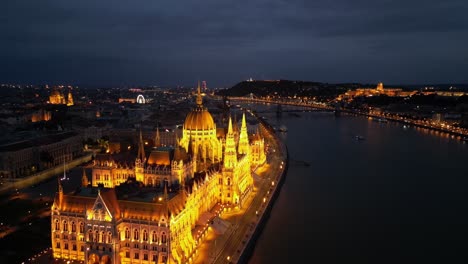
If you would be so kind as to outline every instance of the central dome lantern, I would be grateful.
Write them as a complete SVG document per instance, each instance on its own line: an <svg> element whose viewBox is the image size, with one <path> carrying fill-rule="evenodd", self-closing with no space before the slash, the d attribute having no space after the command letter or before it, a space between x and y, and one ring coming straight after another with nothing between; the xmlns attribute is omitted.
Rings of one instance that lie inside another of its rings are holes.
<svg viewBox="0 0 468 264"><path fill-rule="evenodd" d="M200 85L198 85L197 97L196 102L196 106L187 116L184 123L184 130L192 131L193 130L197 131L216 130L216 127L213 118L206 108L202 105L202 99L200 89Z"/></svg>

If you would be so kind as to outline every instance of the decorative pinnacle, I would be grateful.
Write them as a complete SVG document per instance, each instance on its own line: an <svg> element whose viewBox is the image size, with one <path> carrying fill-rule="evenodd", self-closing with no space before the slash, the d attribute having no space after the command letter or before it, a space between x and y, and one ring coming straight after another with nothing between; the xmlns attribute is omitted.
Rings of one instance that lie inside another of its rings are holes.
<svg viewBox="0 0 468 264"><path fill-rule="evenodd" d="M232 122L231 117L229 117L228 130L228 134L232 134L233 132L232 126Z"/></svg>

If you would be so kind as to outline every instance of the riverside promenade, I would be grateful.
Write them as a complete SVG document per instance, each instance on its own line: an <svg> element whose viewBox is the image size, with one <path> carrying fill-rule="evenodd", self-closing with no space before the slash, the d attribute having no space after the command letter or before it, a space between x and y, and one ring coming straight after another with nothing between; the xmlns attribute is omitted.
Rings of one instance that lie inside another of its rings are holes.
<svg viewBox="0 0 468 264"><path fill-rule="evenodd" d="M284 144L277 136L272 126L258 118L263 127L263 135L265 139L265 145L268 146L267 157L267 163L257 168L253 173L254 181L254 188L250 193L244 206L235 210L225 209L214 219L207 232L204 240L199 246L197 257L193 263L246 263L255 247L255 243L260 234L263 227L269 217L269 213L278 194L287 171L288 163L288 153L287 148Z"/></svg>

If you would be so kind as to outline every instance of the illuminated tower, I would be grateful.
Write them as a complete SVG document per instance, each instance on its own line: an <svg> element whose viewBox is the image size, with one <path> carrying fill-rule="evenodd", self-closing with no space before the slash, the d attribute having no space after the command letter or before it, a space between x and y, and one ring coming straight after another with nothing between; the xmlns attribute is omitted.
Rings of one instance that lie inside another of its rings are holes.
<svg viewBox="0 0 468 264"><path fill-rule="evenodd" d="M73 106L74 104L73 98L71 90L69 90L67 98L67 106Z"/></svg>
<svg viewBox="0 0 468 264"><path fill-rule="evenodd" d="M82 187L87 187L89 183L88 178L86 174L86 172L84 168L83 168L82 183Z"/></svg>
<svg viewBox="0 0 468 264"><path fill-rule="evenodd" d="M229 169L233 169L236 167L237 163L237 158L236 145L232 126L232 122L231 118L229 118L228 131L226 138L225 148L224 155L224 168Z"/></svg>
<svg viewBox="0 0 468 264"><path fill-rule="evenodd" d="M144 149L144 145L142 137L142 132L140 127L140 131L138 147L138 153L137 158L135 164L135 176L137 181L144 182L144 167L146 160Z"/></svg>
<svg viewBox="0 0 468 264"><path fill-rule="evenodd" d="M160 136L159 132L159 128L157 126L156 132L154 144L154 147L161 147Z"/></svg>
<svg viewBox="0 0 468 264"><path fill-rule="evenodd" d="M241 130L239 136L239 140L238 153L241 154L247 154L249 150L249 143L247 129L245 115L245 113L243 113L242 119Z"/></svg>
<svg viewBox="0 0 468 264"><path fill-rule="evenodd" d="M232 121L229 117L228 132L226 136L224 155L222 174L222 177L220 181L222 185L221 189L222 195L221 199L222 203L231 204L237 202L238 194L237 196L238 190L236 173L237 165L237 156L236 145L232 125Z"/></svg>

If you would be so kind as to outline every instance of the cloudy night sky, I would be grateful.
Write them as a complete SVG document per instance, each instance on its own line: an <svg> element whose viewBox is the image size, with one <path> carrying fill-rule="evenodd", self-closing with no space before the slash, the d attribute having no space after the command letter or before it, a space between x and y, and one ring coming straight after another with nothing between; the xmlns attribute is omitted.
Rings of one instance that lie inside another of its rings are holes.
<svg viewBox="0 0 468 264"><path fill-rule="evenodd" d="M198 80L207 80L208 86L229 87L244 79L287 79L332 82L354 82L402 84L457 83L468 82L468 0L313 0L228 0L178 1L156 0L98 0L65 1L61 0L16 0L0 2L0 83L55 83L101 85L192 85Z"/></svg>

